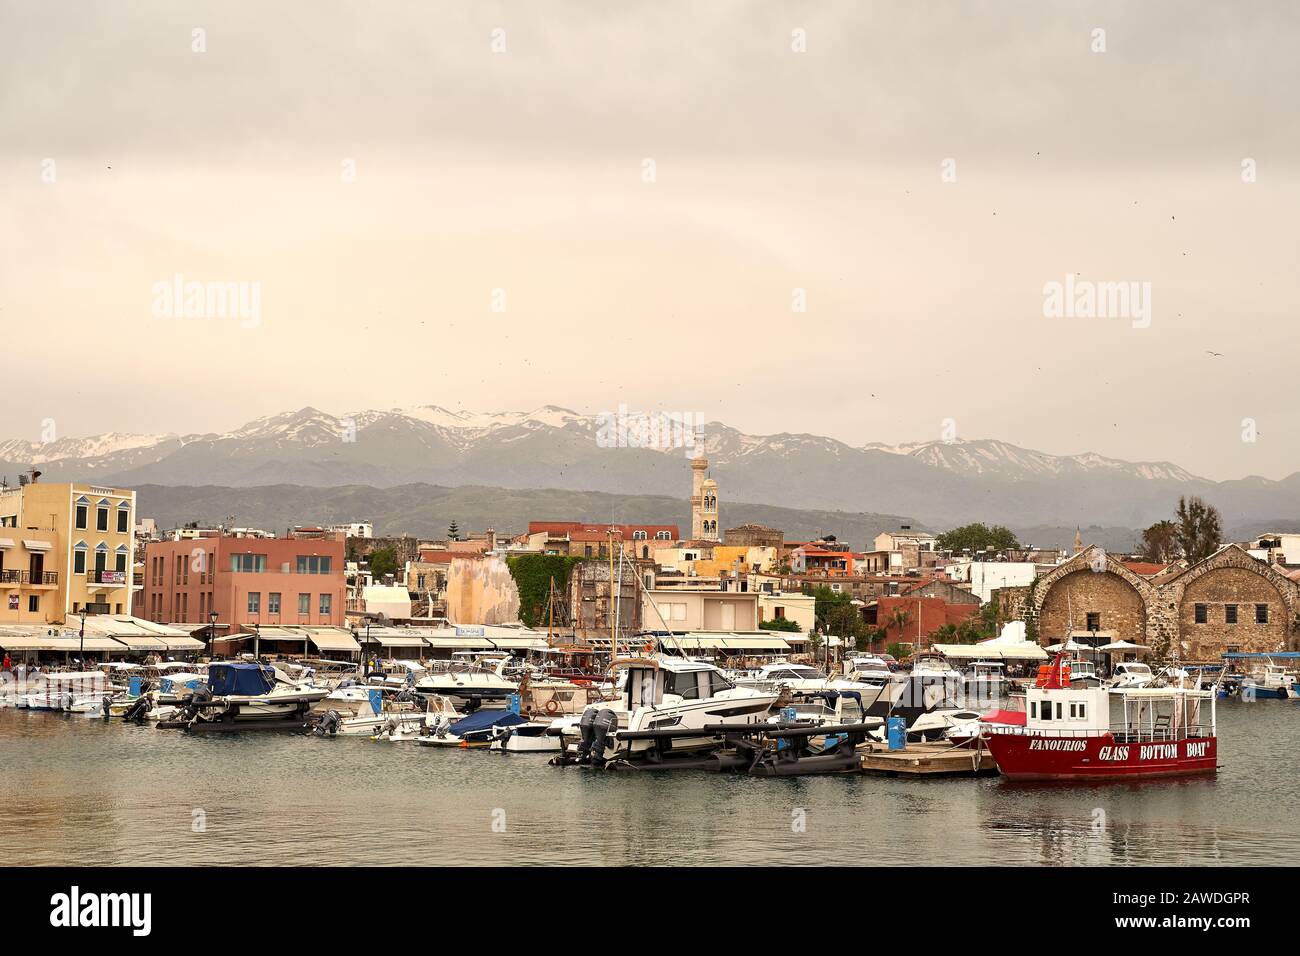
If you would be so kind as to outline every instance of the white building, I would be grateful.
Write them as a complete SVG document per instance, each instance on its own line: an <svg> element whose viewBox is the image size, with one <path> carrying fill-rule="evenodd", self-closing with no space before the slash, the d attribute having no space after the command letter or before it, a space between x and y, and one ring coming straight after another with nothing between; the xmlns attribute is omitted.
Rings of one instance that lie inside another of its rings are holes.
<svg viewBox="0 0 1300 956"><path fill-rule="evenodd" d="M956 562L947 566L946 570L952 582L963 584L983 602L990 600L993 590L1005 587L1018 587L1032 584L1040 570L1040 566L1030 562L993 562L972 561L968 562Z"/></svg>
<svg viewBox="0 0 1300 956"><path fill-rule="evenodd" d="M369 539L374 538L372 522L354 522L352 523L334 524L325 526L325 531L333 533L343 533L346 537Z"/></svg>

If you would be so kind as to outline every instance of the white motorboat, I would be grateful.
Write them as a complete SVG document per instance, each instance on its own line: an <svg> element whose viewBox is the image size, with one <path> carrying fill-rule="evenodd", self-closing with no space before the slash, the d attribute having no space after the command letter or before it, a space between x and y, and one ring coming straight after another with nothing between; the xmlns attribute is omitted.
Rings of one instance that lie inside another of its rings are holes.
<svg viewBox="0 0 1300 956"><path fill-rule="evenodd" d="M563 747L562 737L548 733L555 720L534 720L527 723L514 726L497 726L492 728L492 735L489 749L494 752L517 753L556 753L561 751Z"/></svg>
<svg viewBox="0 0 1300 956"><path fill-rule="evenodd" d="M940 654L921 651L915 655L910 673L915 677L939 678L945 681L951 681L964 682L964 676L955 668Z"/></svg>
<svg viewBox="0 0 1300 956"><path fill-rule="evenodd" d="M416 699L404 699L400 693L395 699L385 699L380 688L367 688L367 695L347 717L341 711L331 710L317 716L314 731L318 736L371 736L389 740L408 739L405 735L416 736L438 716L450 721L458 720L461 716L452 705L449 699L433 695Z"/></svg>
<svg viewBox="0 0 1300 956"><path fill-rule="evenodd" d="M817 668L807 665L781 661L763 666L751 676L735 680L736 686L756 688L763 690L778 690L783 687L799 693L805 693L825 690L828 682L827 675Z"/></svg>
<svg viewBox="0 0 1300 956"><path fill-rule="evenodd" d="M717 666L707 662L667 656L655 656L614 662L624 673L618 698L589 705L580 717L576 742L567 737L572 727L564 728L567 742L575 744L577 760L602 764L608 760L650 756L655 759L670 751L675 753L714 749L719 745L715 727L751 725L766 722L773 705L780 699L780 691L734 685Z"/></svg>
<svg viewBox="0 0 1300 956"><path fill-rule="evenodd" d="M449 697L457 707L471 710L484 705L505 706L511 696L518 692L518 684L501 673L509 661L503 660L492 669L476 663L452 662L443 669L430 671L414 681L414 688L419 694Z"/></svg>
<svg viewBox="0 0 1300 956"><path fill-rule="evenodd" d="M210 697L199 689L187 706L186 712L194 711L194 720L209 722L263 721L281 719L305 719L311 706L328 695L329 691L308 681L294 681L278 669L260 663L242 662L211 663L208 670Z"/></svg>
<svg viewBox="0 0 1300 956"><path fill-rule="evenodd" d="M1107 686L1112 689L1133 688L1140 688L1150 686L1156 678L1148 664L1137 662L1123 662L1116 665ZM1071 674L1074 666L1071 664Z"/></svg>

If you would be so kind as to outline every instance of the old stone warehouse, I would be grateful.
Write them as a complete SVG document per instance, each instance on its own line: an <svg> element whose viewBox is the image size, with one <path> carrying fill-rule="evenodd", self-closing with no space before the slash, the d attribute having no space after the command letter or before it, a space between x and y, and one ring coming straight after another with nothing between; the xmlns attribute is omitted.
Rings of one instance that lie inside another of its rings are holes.
<svg viewBox="0 0 1300 956"><path fill-rule="evenodd" d="M1211 660L1228 651L1273 652L1295 648L1300 620L1300 587L1269 564L1258 560L1236 545L1230 545L1188 568L1176 564L1153 576L1145 576L1098 547L1086 548L1027 587L1002 589L997 598L1009 616L1024 619L1042 643L1058 642L1077 631L1107 631L1116 639L1149 646L1156 655L1189 660Z"/></svg>

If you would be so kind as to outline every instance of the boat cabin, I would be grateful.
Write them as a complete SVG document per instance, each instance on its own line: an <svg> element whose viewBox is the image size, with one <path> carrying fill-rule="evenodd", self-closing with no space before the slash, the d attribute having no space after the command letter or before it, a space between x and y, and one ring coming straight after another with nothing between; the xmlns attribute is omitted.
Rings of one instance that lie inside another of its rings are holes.
<svg viewBox="0 0 1300 956"><path fill-rule="evenodd" d="M1027 690L1027 732L1053 736L1092 736L1110 731L1118 742L1156 742L1215 736L1216 730L1214 692L1174 687L1109 689L1085 687L1051 688L1034 687Z"/></svg>
<svg viewBox="0 0 1300 956"><path fill-rule="evenodd" d="M641 707L669 705L686 700L698 700L713 697L735 686L712 664L689 660L655 661L634 662L627 670L624 696L629 712Z"/></svg>

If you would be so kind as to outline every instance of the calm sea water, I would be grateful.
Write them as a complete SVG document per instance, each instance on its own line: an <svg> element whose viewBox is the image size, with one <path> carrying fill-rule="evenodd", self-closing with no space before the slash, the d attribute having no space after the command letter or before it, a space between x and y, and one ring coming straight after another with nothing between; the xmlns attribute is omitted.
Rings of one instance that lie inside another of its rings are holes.
<svg viewBox="0 0 1300 956"><path fill-rule="evenodd" d="M1221 770L1216 778L1101 785L1008 783L1000 778L915 780L852 776L771 780L687 772L615 773L548 766L546 756L505 755L348 739L325 740L270 732L195 736L95 718L0 709L0 864L271 864L912 864L1103 865L1126 864L1293 864L1300 856L1300 705L1287 701L1219 704Z"/></svg>

